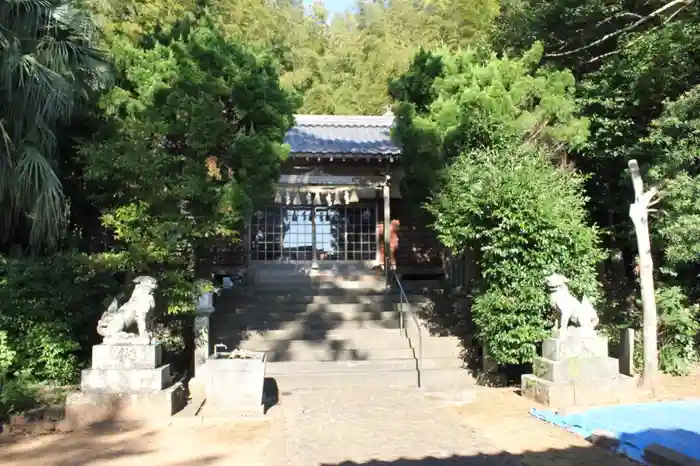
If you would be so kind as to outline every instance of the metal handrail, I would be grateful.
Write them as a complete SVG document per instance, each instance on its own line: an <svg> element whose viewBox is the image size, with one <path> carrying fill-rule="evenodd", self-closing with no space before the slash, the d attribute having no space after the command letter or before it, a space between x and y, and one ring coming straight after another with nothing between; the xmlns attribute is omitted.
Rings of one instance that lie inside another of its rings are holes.
<svg viewBox="0 0 700 466"><path fill-rule="evenodd" d="M418 368L417 366L418 374L418 387L421 388L421 383L423 364L423 343L422 330L419 321L411 307L406 294L397 274L396 274L395 270L389 267L389 271L392 275L394 280L397 284L400 296L400 301L399 305L400 309L400 329L403 333L405 331L404 324L404 311L407 309L416 327L418 335L418 355L417 360Z"/></svg>

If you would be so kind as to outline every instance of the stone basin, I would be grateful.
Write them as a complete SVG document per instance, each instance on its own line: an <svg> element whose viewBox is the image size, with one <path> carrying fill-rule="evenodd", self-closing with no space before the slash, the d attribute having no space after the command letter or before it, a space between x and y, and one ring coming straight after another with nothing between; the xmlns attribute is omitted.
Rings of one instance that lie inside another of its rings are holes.
<svg viewBox="0 0 700 466"><path fill-rule="evenodd" d="M228 411L259 412L263 409L263 391L267 354L260 352L234 352L216 352L207 359L205 371L206 377L205 388L206 404L209 409L214 408Z"/></svg>

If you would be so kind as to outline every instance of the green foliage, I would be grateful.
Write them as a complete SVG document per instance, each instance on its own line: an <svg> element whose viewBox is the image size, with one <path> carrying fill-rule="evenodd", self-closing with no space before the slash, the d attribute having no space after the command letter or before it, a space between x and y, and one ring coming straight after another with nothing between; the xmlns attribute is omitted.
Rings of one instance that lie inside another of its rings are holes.
<svg viewBox="0 0 700 466"><path fill-rule="evenodd" d="M608 262L608 299L611 304L602 320L609 324L641 325L635 302L640 290L635 270L638 252L633 229L628 216L633 195L626 163L631 157L639 161L646 183L662 188L663 198L649 222L654 260L658 267L655 277L659 295L660 321L683 322L665 315L688 307L700 300L700 289L697 278L700 273L700 219L696 200L700 195L698 190L697 87L700 83L697 57L700 52L700 10L694 2L677 4L652 18L645 17L670 3L656 0L649 2L614 2L594 1L583 4L556 0L552 2L520 1L505 2L501 18L503 23L496 33L499 45L506 49L525 49L535 39L545 43L545 56L552 66L572 68L579 79L582 110L590 120L591 133L586 146L571 155L577 167L587 175L586 191L591 200L589 206L592 218L602 228L604 245L613 251L616 263ZM688 364L681 355L688 352L687 347L670 337L676 332L681 340L686 341L688 327L680 324L678 328L660 325L659 330L668 336L661 348L662 368L674 372ZM668 304L682 301L687 297L687 304Z"/></svg>
<svg viewBox="0 0 700 466"><path fill-rule="evenodd" d="M47 2L37 0L15 1L1 0L0 5L0 144L0 246L15 243L30 247L35 251L57 247L65 228L66 204L57 167L56 134L58 126L69 122L85 102L90 92L101 86L102 57L91 46L93 27L92 22L69 2L61 0Z"/></svg>
<svg viewBox="0 0 700 466"><path fill-rule="evenodd" d="M312 8L300 1L270 2L266 0L239 0L235 2L215 0L207 2L209 9L229 38L251 43L258 49L272 54L281 66L281 81L285 87L303 94L301 113L328 114L383 114L389 101L385 86L391 78L404 71L414 53L421 48L431 49L442 45L452 50L486 40L491 26L499 11L499 1L449 0L429 1L395 0L388 2L357 2L351 10L331 17L321 2L314 2Z"/></svg>
<svg viewBox="0 0 700 466"><path fill-rule="evenodd" d="M422 201L431 193L427 209L434 218L434 227L443 243L457 253L469 251L475 255L479 274L472 286L472 315L479 337L494 360L503 364L530 362L535 354L536 344L544 338L553 322L544 280L549 273L558 272L572 277L571 289L594 299L598 296L594 265L602 258L595 228L587 226L585 199L581 190L583 178L568 169L555 167L552 162L564 159L567 149L581 146L587 138L587 120L579 117L574 96L575 82L571 73L538 67L542 52L542 46L538 44L519 58L499 57L485 49L470 49L454 54L419 54L406 74L394 81L390 88L393 96L399 99L395 137L403 151L402 165L406 173L405 191L407 200Z"/></svg>
<svg viewBox="0 0 700 466"><path fill-rule="evenodd" d="M169 36L150 37L147 45L126 35L115 34L109 41L120 78L117 86L104 95L101 105L107 121L96 140L81 147L80 154L85 167L85 178L103 212L102 224L111 230L128 252L130 266L135 270L154 274L160 283L159 289L165 296L170 314L194 310L195 294L193 250L215 236L237 240L238 230L256 202L269 196L280 172L280 165L289 150L282 142L287 130L291 127L297 99L281 87L276 68L267 56L251 52L242 44L226 39L210 18L204 16L193 23L183 23L173 28Z"/></svg>
<svg viewBox="0 0 700 466"><path fill-rule="evenodd" d="M700 197L700 86L696 86L676 100L667 103L661 117L653 123L650 135L647 139L649 151L653 151L655 163L651 171L652 179L661 185L663 190L663 215L659 218L658 232L663 242L664 255L669 265L700 262L700 205L697 201Z"/></svg>
<svg viewBox="0 0 700 466"><path fill-rule="evenodd" d="M5 375L15 377L27 372L35 380L52 380L62 383L73 382L87 357L85 353L95 341L96 335L95 330L97 321L106 307L105 298L116 295L120 285L113 274L118 271L119 258L113 256L57 255L49 258L17 260L0 257L0 302L4 303L0 316L0 325L6 337L5 350L0 339L0 345Z"/></svg>
<svg viewBox="0 0 700 466"><path fill-rule="evenodd" d="M585 199L581 191L583 179L569 170L553 167L546 153L510 147L469 151L461 156L447 169L444 184L429 207L435 218L435 227L445 245L457 251L472 250L476 252L479 275L474 284L472 314L480 340L484 342L491 357L500 364L529 363L536 354L536 345L546 337L554 322L544 281L547 275L556 272L573 278L570 287L577 296L586 295L594 299L598 296L595 266L603 256L598 248L597 230L586 225Z"/></svg>
<svg viewBox="0 0 700 466"><path fill-rule="evenodd" d="M9 344L7 333L6 331L0 331L0 385L6 380L9 370L13 363L16 355L16 351L12 349L12 348Z"/></svg>
<svg viewBox="0 0 700 466"><path fill-rule="evenodd" d="M507 146L512 144L545 145L555 158L569 148L575 148L584 143L588 133L587 120L577 116L574 97L575 81L570 72L544 69L538 67L542 52L541 45L537 44L520 58L499 57L484 49L468 49L459 53L428 56L424 53L418 54L408 72L393 82L390 88L393 95L400 99L397 109L397 126L394 137L403 149L402 164L406 173L403 191L410 200L422 202L429 191L439 188L441 170L452 162L456 156L465 151L481 147Z"/></svg>
<svg viewBox="0 0 700 466"><path fill-rule="evenodd" d="M698 362L698 351L696 341L700 327L698 320L700 316L700 304L690 305L681 287L675 286L659 288L656 293L656 299L659 316L659 364L662 371L675 375L687 375Z"/></svg>
<svg viewBox="0 0 700 466"><path fill-rule="evenodd" d="M26 372L0 383L0 419L4 419L7 414L24 411L36 407L40 394L36 387L30 379Z"/></svg>

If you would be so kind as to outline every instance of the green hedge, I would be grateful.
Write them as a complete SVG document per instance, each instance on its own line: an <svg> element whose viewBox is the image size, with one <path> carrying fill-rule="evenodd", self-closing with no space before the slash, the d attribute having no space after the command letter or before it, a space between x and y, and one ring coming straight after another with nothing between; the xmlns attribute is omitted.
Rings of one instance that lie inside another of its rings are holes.
<svg viewBox="0 0 700 466"><path fill-rule="evenodd" d="M92 345L98 342L96 324L106 305L106 299L118 293L121 287L117 273L124 271L120 266L119 256L101 255L64 254L45 258L15 259L0 257L0 327L6 335L5 348L13 356L5 366L4 374L0 374L3 379L29 375L34 380L48 380L60 383L70 383L75 381L80 370L89 359L89 352Z"/></svg>

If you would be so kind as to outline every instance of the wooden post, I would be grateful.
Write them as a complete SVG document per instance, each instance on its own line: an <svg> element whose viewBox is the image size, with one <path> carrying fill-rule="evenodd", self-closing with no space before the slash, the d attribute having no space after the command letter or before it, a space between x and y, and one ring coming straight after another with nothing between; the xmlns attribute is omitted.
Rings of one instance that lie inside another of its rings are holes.
<svg viewBox="0 0 700 466"><path fill-rule="evenodd" d="M657 189L653 187L645 192L639 168L637 161L633 159L628 162L634 189L635 200L630 206L629 215L634 225L638 248L639 258L639 271L643 309L643 346L644 360L643 371L639 387L650 390L652 395L656 395L659 389L658 368L658 345L657 341L658 319L655 298L653 270L653 262L648 224L648 209L659 201L654 199L658 193Z"/></svg>
<svg viewBox="0 0 700 466"><path fill-rule="evenodd" d="M316 207L312 205L311 208L311 216L310 221L311 219L312 245L312 260L311 269L318 269L317 251L316 234Z"/></svg>
<svg viewBox="0 0 700 466"><path fill-rule="evenodd" d="M386 283L387 289L391 284L391 259L390 238L391 222L390 199L390 185L391 177L387 173L383 187L384 215L383 221L384 225L383 239L384 245L384 264L386 276Z"/></svg>

